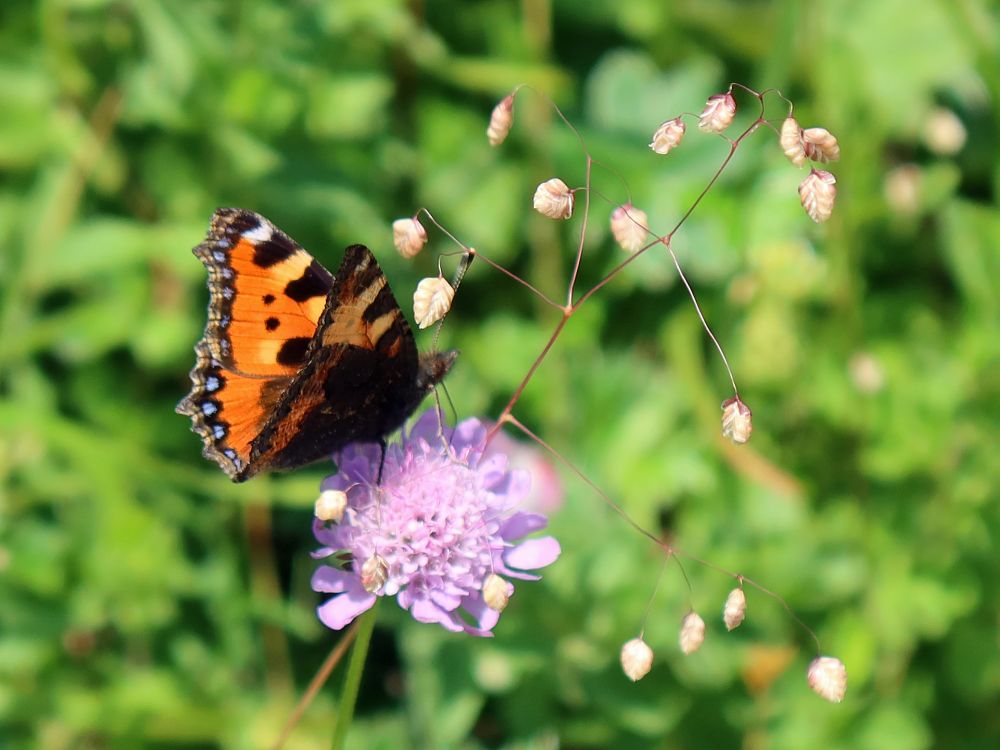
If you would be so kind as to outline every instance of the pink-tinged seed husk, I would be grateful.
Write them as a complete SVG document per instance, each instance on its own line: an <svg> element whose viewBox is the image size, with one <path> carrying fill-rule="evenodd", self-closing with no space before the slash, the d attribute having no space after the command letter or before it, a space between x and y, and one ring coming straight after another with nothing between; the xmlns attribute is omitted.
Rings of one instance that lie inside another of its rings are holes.
<svg viewBox="0 0 1000 750"><path fill-rule="evenodd" d="M808 683L811 689L825 699L831 702L838 703L842 701L846 693L847 681L846 667L839 659L824 656L815 658L809 666L807 674Z"/></svg>
<svg viewBox="0 0 1000 750"><path fill-rule="evenodd" d="M813 169L799 186L800 201L805 211L814 222L821 223L829 219L832 214L836 197L836 179L829 171Z"/></svg>
<svg viewBox="0 0 1000 750"><path fill-rule="evenodd" d="M409 259L415 257L427 242L427 234L420 222L413 218L406 218L393 221L393 244L402 257Z"/></svg>
<svg viewBox="0 0 1000 750"><path fill-rule="evenodd" d="M680 117L662 123L654 133L649 148L658 154L665 155L675 148L680 145L682 139L686 131L686 126Z"/></svg>
<svg viewBox="0 0 1000 750"><path fill-rule="evenodd" d="M645 212L635 207L630 203L616 208L612 213L610 222L612 233L618 245L627 252L633 253L641 249L646 242L647 234L648 218Z"/></svg>
<svg viewBox="0 0 1000 750"><path fill-rule="evenodd" d="M533 198L533 206L536 211L550 218L557 219L569 219L572 215L574 204L574 196L567 185L560 178L552 178L538 185Z"/></svg>
<svg viewBox="0 0 1000 750"><path fill-rule="evenodd" d="M727 630L732 631L742 623L746 614L746 598L744 590L738 587L732 590L729 594L724 605L723 616L723 620Z"/></svg>
<svg viewBox="0 0 1000 750"><path fill-rule="evenodd" d="M443 318L450 308L454 297L454 289L442 276L425 278L420 281L413 297L414 313L415 320L419 328L424 329Z"/></svg>
<svg viewBox="0 0 1000 750"><path fill-rule="evenodd" d="M503 143L510 131L513 123L513 94L506 97L499 102L492 111L489 123L486 132L490 145L495 147Z"/></svg>
<svg viewBox="0 0 1000 750"><path fill-rule="evenodd" d="M620 654L620 661L623 671L628 678L634 682L644 677L651 669L654 656L652 649L640 638L634 638L623 645Z"/></svg>
<svg viewBox="0 0 1000 750"><path fill-rule="evenodd" d="M814 162L825 163L839 160L840 156L839 144L835 136L821 126L802 130L802 141L804 150L807 157Z"/></svg>
<svg viewBox="0 0 1000 750"><path fill-rule="evenodd" d="M705 107L699 115L699 129L707 133L721 133L732 123L736 110L736 104L731 92L723 94L717 94L709 97Z"/></svg>
<svg viewBox="0 0 1000 750"><path fill-rule="evenodd" d="M502 612L506 607L509 601L509 597L513 587L507 580L492 572L484 581L482 589L484 601L489 608L497 612Z"/></svg>
<svg viewBox="0 0 1000 750"><path fill-rule="evenodd" d="M690 655L699 649L704 642L706 626L702 618L696 612L691 612L683 619L679 635L679 642L682 652L686 655Z"/></svg>
<svg viewBox="0 0 1000 750"><path fill-rule="evenodd" d="M752 431L752 413L749 407L737 397L733 397L722 403L723 414L722 419L722 434L737 444L743 444L749 441Z"/></svg>
<svg viewBox="0 0 1000 750"><path fill-rule="evenodd" d="M329 490L323 490L315 503L314 514L319 520L337 523L342 519L345 510L347 506L347 495L344 491L328 489Z"/></svg>
<svg viewBox="0 0 1000 750"><path fill-rule="evenodd" d="M794 118L790 116L784 120L781 127L779 141L784 153L791 163L798 167L803 165L806 159L806 154L802 139L802 131L798 123Z"/></svg>

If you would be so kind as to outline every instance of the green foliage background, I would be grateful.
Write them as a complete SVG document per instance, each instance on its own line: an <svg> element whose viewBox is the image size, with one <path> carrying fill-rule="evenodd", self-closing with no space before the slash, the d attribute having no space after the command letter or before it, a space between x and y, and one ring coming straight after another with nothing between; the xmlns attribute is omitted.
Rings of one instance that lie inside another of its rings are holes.
<svg viewBox="0 0 1000 750"><path fill-rule="evenodd" d="M555 174L582 185L584 160L575 139L531 93L518 101L514 136L496 151L482 137L490 107L517 83L528 82L560 104L607 170L597 170L584 276L592 282L622 257L606 231L609 208L632 197L661 232L674 226L726 153L726 142L690 129L682 149L664 159L645 147L655 126L736 81L787 93L802 124L829 127L842 142L837 210L829 223L815 227L798 207L795 171L766 130L754 136L675 241L755 416L755 438L738 451L719 440L718 407L730 387L664 254L650 253L580 310L516 412L651 530L674 534L682 549L776 590L850 671L845 703L825 704L804 683L813 643L777 602L751 590L748 622L728 635L717 618L731 578L688 561L692 602L710 625L704 649L685 659L676 650L677 624L689 605L683 578L670 566L653 602L645 635L658 654L653 673L636 685L621 676L617 649L637 632L660 567L656 552L571 475L563 475L567 499L551 521L565 552L540 583L520 587L491 641L454 637L383 605L350 745L359 748L743 747L748 748L983 748L1000 746L998 427L1000 412L999 20L989 0L766 1L276 2L265 0L6 0L0 9L0 738L2 747L264 747L273 742L302 689L338 637L315 621L309 513L325 466L235 486L199 456L200 443L172 407L184 393L207 297L202 266L191 254L216 206L233 204L264 212L332 268L349 242L373 246L401 299L436 266L431 252L408 264L391 250L390 221L425 205L459 237L556 295L564 286L580 217L559 226L530 212L533 185ZM496 415L556 320L524 291L480 262L467 277L441 341L464 352L448 386L460 415ZM338 674L294 733L288 747L322 747L329 742ZM957 113L969 138L953 156L928 146L929 117L940 106ZM454 249L436 233L433 250Z"/></svg>

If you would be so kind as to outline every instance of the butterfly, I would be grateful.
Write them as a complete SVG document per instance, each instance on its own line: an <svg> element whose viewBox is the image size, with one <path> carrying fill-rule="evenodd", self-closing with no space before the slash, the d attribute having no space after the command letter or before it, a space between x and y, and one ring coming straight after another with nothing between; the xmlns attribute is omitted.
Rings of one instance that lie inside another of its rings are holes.
<svg viewBox="0 0 1000 750"><path fill-rule="evenodd" d="M242 482L262 471L290 469L322 458L353 442L383 442L386 435L397 429L452 367L458 352L418 354L411 329L371 251L363 245L349 245L336 275L332 275L302 247L265 218L248 210L221 207L214 213L206 239L192 251L207 267L210 296L207 327L195 347L196 363L190 373L192 389L175 410L192 418L192 430L204 440L203 456L216 462L234 482Z"/></svg>

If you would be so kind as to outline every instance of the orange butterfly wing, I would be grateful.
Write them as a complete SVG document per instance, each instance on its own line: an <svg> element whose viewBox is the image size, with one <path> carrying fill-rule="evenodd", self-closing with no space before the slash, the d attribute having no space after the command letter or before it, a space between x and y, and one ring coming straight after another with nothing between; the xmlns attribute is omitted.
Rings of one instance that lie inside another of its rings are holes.
<svg viewBox="0 0 1000 750"><path fill-rule="evenodd" d="M250 211L226 208L215 211L207 237L194 251L208 269L210 297L208 320L203 337L195 347L197 361L191 372L192 392L176 407L178 412L192 417L192 429L203 438L205 456L217 462L233 480L239 478L251 461L251 442L262 431L282 394L305 363L308 346L315 332L333 282L333 276L306 251L266 219Z"/></svg>

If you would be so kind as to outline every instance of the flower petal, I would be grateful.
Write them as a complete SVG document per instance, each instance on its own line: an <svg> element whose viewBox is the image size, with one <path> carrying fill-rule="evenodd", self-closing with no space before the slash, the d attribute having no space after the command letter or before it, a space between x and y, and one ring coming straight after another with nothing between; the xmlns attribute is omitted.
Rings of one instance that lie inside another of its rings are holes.
<svg viewBox="0 0 1000 750"><path fill-rule="evenodd" d="M504 562L507 566L523 570L529 570L544 567L555 561L561 553L561 548L557 540L552 536L528 539L509 550L503 555Z"/></svg>
<svg viewBox="0 0 1000 750"><path fill-rule="evenodd" d="M328 627L335 630L340 630L353 621L358 615L372 607L377 598L358 587L347 592L335 596L317 608L317 613L320 620Z"/></svg>
<svg viewBox="0 0 1000 750"><path fill-rule="evenodd" d="M504 522L500 530L500 535L506 540L512 540L519 539L529 534L547 527L547 518L543 515L534 513L522 512L517 512Z"/></svg>
<svg viewBox="0 0 1000 750"><path fill-rule="evenodd" d="M481 596L477 593L472 595L467 596L463 602L462 607L476 622L480 631L490 631L499 622L500 612L494 610L487 606Z"/></svg>
<svg viewBox="0 0 1000 750"><path fill-rule="evenodd" d="M435 604L431 601L427 599L421 599L413 603L409 610L414 619L420 622L441 624L440 625L453 632L462 632L464 629L463 624L456 616L442 610Z"/></svg>
<svg viewBox="0 0 1000 750"><path fill-rule="evenodd" d="M348 591L353 588L359 588L357 576L352 572L324 565L317 568L312 577L311 586L313 590L322 593L340 593Z"/></svg>

